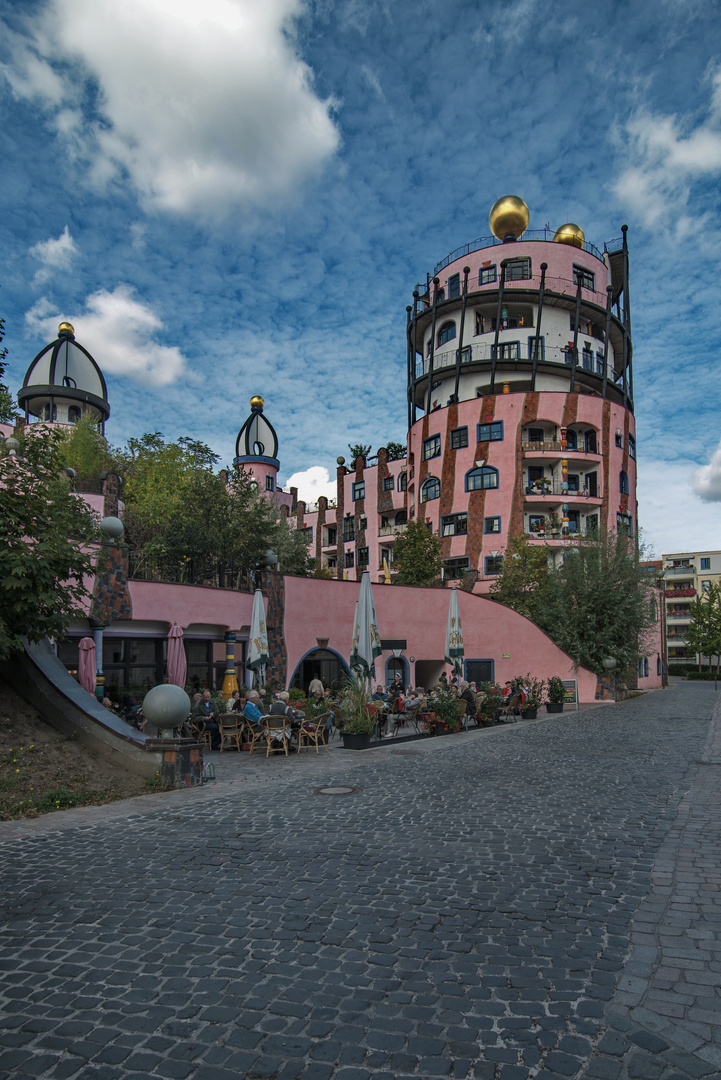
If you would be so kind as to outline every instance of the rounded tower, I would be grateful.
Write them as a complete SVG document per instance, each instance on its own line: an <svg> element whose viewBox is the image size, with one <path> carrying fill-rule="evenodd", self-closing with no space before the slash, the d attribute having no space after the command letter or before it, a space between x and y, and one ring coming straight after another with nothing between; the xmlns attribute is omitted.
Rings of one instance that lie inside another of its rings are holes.
<svg viewBox="0 0 721 1080"><path fill-rule="evenodd" d="M38 353L28 368L22 386L17 395L20 408L24 410L27 422L33 416L45 421L67 424L77 423L83 413L90 412L97 420L103 433L105 422L110 414L106 383L101 370L91 354L75 340L73 325L63 321L59 326L57 338Z"/></svg>
<svg viewBox="0 0 721 1080"><path fill-rule="evenodd" d="M518 196L505 196L494 205L489 220L492 235L472 241L443 259L414 292L407 323L409 452L408 515L422 515L442 537L448 577L476 573L479 591L486 591L500 568L508 537L521 533L562 548L572 536L606 527L636 532L636 461L626 226L620 239L606 243L602 251L587 241L580 226L569 222L554 230L528 231L529 210Z"/></svg>
<svg viewBox="0 0 721 1080"><path fill-rule="evenodd" d="M278 440L275 430L263 412L265 399L255 394L250 400L251 412L241 428L236 441L236 456L233 463L237 468L241 468L253 478L261 491L275 492L277 476L280 464L278 457Z"/></svg>

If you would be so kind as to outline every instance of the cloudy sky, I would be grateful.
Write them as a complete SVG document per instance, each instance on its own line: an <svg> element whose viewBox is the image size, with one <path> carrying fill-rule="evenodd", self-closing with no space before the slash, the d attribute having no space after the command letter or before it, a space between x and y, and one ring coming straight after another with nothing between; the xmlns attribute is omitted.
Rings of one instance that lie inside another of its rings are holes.
<svg viewBox="0 0 721 1080"><path fill-rule="evenodd" d="M6 319L10 387L16 391L32 357L67 317L106 373L112 410L107 434L116 445L147 430L202 438L229 463L250 396L260 392L279 435L283 480L309 470L316 494L349 442L383 443L406 437L404 310L416 282L454 247L487 233L487 211L500 194L519 193L531 207L531 229L576 220L598 247L629 225L641 527L657 553L721 546L720 341L721 9L715 0L651 0L578 5L555 0L164 0L2 0L0 92L4 152L0 187L1 313Z"/></svg>

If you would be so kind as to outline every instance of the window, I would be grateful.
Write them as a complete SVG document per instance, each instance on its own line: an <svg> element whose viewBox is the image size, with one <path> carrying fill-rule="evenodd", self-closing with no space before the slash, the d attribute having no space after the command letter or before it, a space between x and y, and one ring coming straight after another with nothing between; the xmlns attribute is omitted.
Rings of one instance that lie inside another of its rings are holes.
<svg viewBox="0 0 721 1080"><path fill-rule="evenodd" d="M501 533L501 516L484 517L484 533L486 534Z"/></svg>
<svg viewBox="0 0 721 1080"><path fill-rule="evenodd" d="M69 406L68 411L68 419L69 423L78 423L81 418L81 411L79 407L75 406Z"/></svg>
<svg viewBox="0 0 721 1080"><path fill-rule="evenodd" d="M51 418L50 405L49 403L44 406L44 410L43 417L45 421L50 421ZM53 405L52 414L52 420L57 422L57 405Z"/></svg>
<svg viewBox="0 0 721 1080"><path fill-rule="evenodd" d="M465 490L469 491L487 489L494 489L499 487L498 479L499 477L498 470L489 466L482 466L473 469L466 473L465 480Z"/></svg>
<svg viewBox="0 0 721 1080"><path fill-rule="evenodd" d="M582 355L582 365L585 370L593 371L593 354L590 347L583 346Z"/></svg>
<svg viewBox="0 0 721 1080"><path fill-rule="evenodd" d="M529 531L532 533L537 533L545 529L545 515L529 515Z"/></svg>
<svg viewBox="0 0 721 1080"><path fill-rule="evenodd" d="M444 559L445 577L449 579L458 579L464 576L470 565L470 558L467 556L463 557Z"/></svg>
<svg viewBox="0 0 721 1080"><path fill-rule="evenodd" d="M621 430L617 429L615 433L615 446L619 448L623 448L623 434Z"/></svg>
<svg viewBox="0 0 721 1080"><path fill-rule="evenodd" d="M545 439L545 434L543 428L529 428L527 432L529 442L543 442Z"/></svg>
<svg viewBox="0 0 721 1080"><path fill-rule="evenodd" d="M352 500L355 501L361 500L365 498L365 481L354 482L352 486Z"/></svg>
<svg viewBox="0 0 721 1080"><path fill-rule="evenodd" d="M492 347L492 355L501 360L520 359L520 341L501 343L500 345Z"/></svg>
<svg viewBox="0 0 721 1080"><path fill-rule="evenodd" d="M347 516L343 521L343 538L344 542L354 541L355 537L355 519L351 516Z"/></svg>
<svg viewBox="0 0 721 1080"><path fill-rule="evenodd" d="M267 475L266 478L266 491L274 491L274 480L273 476Z"/></svg>
<svg viewBox="0 0 721 1080"><path fill-rule="evenodd" d="M344 562L345 568L350 568L354 567L354 552L350 551L345 553Z"/></svg>
<svg viewBox="0 0 721 1080"><path fill-rule="evenodd" d="M657 675L661 675L662 673L661 662L660 654L657 654L657 660L656 667Z"/></svg>
<svg viewBox="0 0 721 1080"><path fill-rule="evenodd" d="M543 361L545 358L545 337L541 336L538 340L538 360ZM528 337L528 356L532 361L534 357L534 350L536 347L536 336Z"/></svg>
<svg viewBox="0 0 721 1080"><path fill-rule="evenodd" d="M456 449L463 448L468 446L468 427L461 427L452 430L450 434L450 443L451 449Z"/></svg>
<svg viewBox="0 0 721 1080"><path fill-rule="evenodd" d="M635 437L629 433L628 438L628 449L629 457L636 461L636 444Z"/></svg>
<svg viewBox="0 0 721 1080"><path fill-rule="evenodd" d="M604 374L604 358L603 353L597 351L596 356L596 372L599 376Z"/></svg>
<svg viewBox="0 0 721 1080"><path fill-rule="evenodd" d="M566 433L566 450L577 450L577 433L569 428Z"/></svg>
<svg viewBox="0 0 721 1080"><path fill-rule="evenodd" d="M592 429L585 432L584 440L585 444L585 453L597 453L597 439L595 430Z"/></svg>
<svg viewBox="0 0 721 1080"><path fill-rule="evenodd" d="M700 557L700 570L710 570L710 557Z"/></svg>
<svg viewBox="0 0 721 1080"><path fill-rule="evenodd" d="M430 437L423 442L422 456L423 460L428 460L441 454L441 437L439 433Z"/></svg>
<svg viewBox="0 0 721 1080"><path fill-rule="evenodd" d="M579 515L578 511L569 511L567 529L569 534L577 534L579 531Z"/></svg>
<svg viewBox="0 0 721 1080"><path fill-rule="evenodd" d="M358 527L361 531L367 529L367 516L360 516L358 522Z"/></svg>
<svg viewBox="0 0 721 1080"><path fill-rule="evenodd" d="M441 536L467 535L468 527L468 516L466 512L457 514L445 516L441 518Z"/></svg>
<svg viewBox="0 0 721 1080"><path fill-rule="evenodd" d="M427 477L425 482L421 485L420 494L420 502L423 503L440 497L440 481L435 477Z"/></svg>
<svg viewBox="0 0 721 1080"><path fill-rule="evenodd" d="M369 562L369 547L364 547L357 549L357 564L360 568L360 566L368 566Z"/></svg>
<svg viewBox="0 0 721 1080"><path fill-rule="evenodd" d="M328 557L325 565L329 568L334 570L337 566L337 557Z"/></svg>
<svg viewBox="0 0 721 1080"><path fill-rule="evenodd" d="M622 469L619 474L619 490L621 494L629 494L629 488L628 477L627 473Z"/></svg>
<svg viewBox="0 0 721 1080"><path fill-rule="evenodd" d="M580 284L583 289L595 290L595 274L583 267L575 265L573 267L573 283L577 286Z"/></svg>
<svg viewBox="0 0 721 1080"><path fill-rule="evenodd" d="M644 677L648 677L650 672L649 669L649 663L648 658L644 658Z"/></svg>
<svg viewBox="0 0 721 1080"><path fill-rule="evenodd" d="M383 491L394 491L394 476L390 475L383 478L383 483L382 487Z"/></svg>
<svg viewBox="0 0 721 1080"><path fill-rule="evenodd" d="M307 544L311 543L313 539L313 527L308 526L299 530L304 539Z"/></svg>
<svg viewBox="0 0 721 1080"><path fill-rule="evenodd" d="M633 536L633 520L630 514L625 514L617 511L617 532L621 535Z"/></svg>
<svg viewBox="0 0 721 1080"><path fill-rule="evenodd" d="M407 472L404 471L400 473L398 480L398 491L407 491Z"/></svg>
<svg viewBox="0 0 721 1080"><path fill-rule="evenodd" d="M497 269L495 264L491 264L480 268L479 275L479 285L485 285L497 282Z"/></svg>
<svg viewBox="0 0 721 1080"><path fill-rule="evenodd" d="M503 420L486 424L477 424L477 442L490 441L503 441Z"/></svg>
<svg viewBox="0 0 721 1080"><path fill-rule="evenodd" d="M568 492L579 492L579 474L567 474Z"/></svg>
<svg viewBox="0 0 721 1080"><path fill-rule="evenodd" d="M504 558L501 554L497 556L486 556L484 561L485 567L485 576L495 575L501 573L503 569L503 564Z"/></svg>
<svg viewBox="0 0 721 1080"><path fill-rule="evenodd" d="M337 545L337 531L336 527L327 527L326 546L333 546Z"/></svg>
<svg viewBox="0 0 721 1080"><path fill-rule="evenodd" d="M438 345L439 347L456 337L456 324L453 322L448 322L442 325L438 333Z"/></svg>
<svg viewBox="0 0 721 1080"><path fill-rule="evenodd" d="M455 274L448 279L449 293L449 298L457 298L460 294L460 274Z"/></svg>
<svg viewBox="0 0 721 1080"><path fill-rule="evenodd" d="M531 275L531 262L530 258L516 258L507 261L505 279L507 281L530 279Z"/></svg>

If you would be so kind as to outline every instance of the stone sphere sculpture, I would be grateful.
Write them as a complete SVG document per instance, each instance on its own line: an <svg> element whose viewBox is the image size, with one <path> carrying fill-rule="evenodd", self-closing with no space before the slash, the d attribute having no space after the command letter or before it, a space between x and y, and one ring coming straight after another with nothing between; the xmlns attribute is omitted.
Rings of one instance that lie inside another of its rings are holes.
<svg viewBox="0 0 721 1080"><path fill-rule="evenodd" d="M183 689L179 686L171 684L161 684L151 689L143 700L142 709L148 725L163 730L164 737L171 737L165 732L172 732L173 728L179 727L187 718L190 712L190 699Z"/></svg>

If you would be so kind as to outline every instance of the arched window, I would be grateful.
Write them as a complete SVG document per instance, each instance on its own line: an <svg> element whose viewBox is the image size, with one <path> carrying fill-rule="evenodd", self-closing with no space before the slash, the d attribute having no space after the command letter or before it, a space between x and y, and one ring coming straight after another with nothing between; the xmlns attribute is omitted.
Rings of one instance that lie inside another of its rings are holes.
<svg viewBox="0 0 721 1080"><path fill-rule="evenodd" d="M421 486L420 493L420 501L423 503L440 497L440 481L435 477L429 476Z"/></svg>
<svg viewBox="0 0 721 1080"><path fill-rule="evenodd" d="M438 333L438 345L439 347L451 340L456 338L456 326L455 322L448 322L442 325Z"/></svg>
<svg viewBox="0 0 721 1080"><path fill-rule="evenodd" d="M68 406L68 419L69 423L78 423L81 418L81 409L76 406Z"/></svg>
<svg viewBox="0 0 721 1080"><path fill-rule="evenodd" d="M628 477L627 473L622 469L619 474L619 490L621 494L629 494L629 490Z"/></svg>
<svg viewBox="0 0 721 1080"><path fill-rule="evenodd" d="M499 487L499 477L498 470L489 466L482 466L473 469L466 473L465 480L465 490L470 491L482 489L494 489Z"/></svg>

